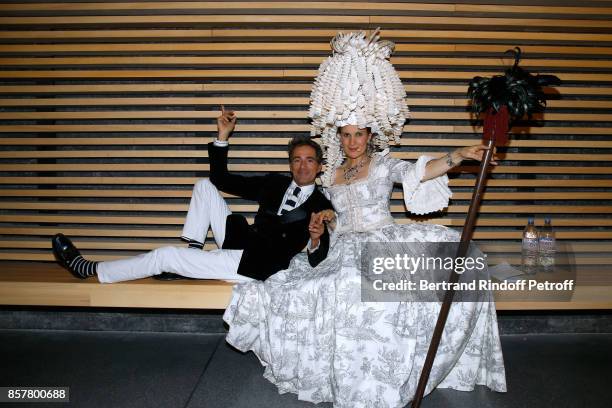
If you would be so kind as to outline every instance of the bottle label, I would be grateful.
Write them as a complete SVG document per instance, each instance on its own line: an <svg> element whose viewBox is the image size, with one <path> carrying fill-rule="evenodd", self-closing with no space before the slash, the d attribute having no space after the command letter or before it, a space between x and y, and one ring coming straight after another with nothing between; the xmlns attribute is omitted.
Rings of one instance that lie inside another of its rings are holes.
<svg viewBox="0 0 612 408"><path fill-rule="evenodd" d="M523 239L522 245L522 249L526 251L537 251L538 249L538 240L536 239Z"/></svg>
<svg viewBox="0 0 612 408"><path fill-rule="evenodd" d="M555 248L555 239L548 237L542 237L544 238L540 238L539 242L540 250L554 250Z"/></svg>

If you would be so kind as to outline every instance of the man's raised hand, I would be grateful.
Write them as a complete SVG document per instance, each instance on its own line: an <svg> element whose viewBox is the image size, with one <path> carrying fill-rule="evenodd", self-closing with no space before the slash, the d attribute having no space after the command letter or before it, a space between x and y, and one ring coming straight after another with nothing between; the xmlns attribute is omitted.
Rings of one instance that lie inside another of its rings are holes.
<svg viewBox="0 0 612 408"><path fill-rule="evenodd" d="M236 113L232 110L226 110L222 104L221 107L221 115L217 118L218 140L223 141L227 141L232 131L234 130L236 122Z"/></svg>

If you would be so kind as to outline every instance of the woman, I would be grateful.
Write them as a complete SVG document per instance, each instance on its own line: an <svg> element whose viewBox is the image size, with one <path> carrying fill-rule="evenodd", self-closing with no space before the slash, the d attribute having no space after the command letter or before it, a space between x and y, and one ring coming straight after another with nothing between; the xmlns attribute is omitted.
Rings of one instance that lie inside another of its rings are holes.
<svg viewBox="0 0 612 408"><path fill-rule="evenodd" d="M311 268L303 254L296 256L287 270L279 272L264 282L251 282L237 285L223 319L229 324L228 342L241 351L253 351L265 367L264 376L278 387L280 393L295 392L299 399L313 402L332 401L336 407L404 407L413 397L440 308L440 302L364 302L361 298L361 251L363 242L404 243L408 252L411 242L457 242L460 234L447 227L421 223L395 224L389 209L389 201L394 183L402 183L405 202L411 212L421 214L439 210L447 206L450 194L446 172L465 158L481 160L485 147L478 145L459 149L439 159L422 156L415 163L391 158L387 149L374 153L375 147L384 145L385 127L375 121L366 121L371 127L360 126L367 115L365 111L334 115L335 136L328 130L316 133L327 135L323 142L328 159L326 191L337 213L336 225L331 238L327 258L315 268ZM483 384L496 391L505 391L505 376L494 305L490 293L485 292L479 302L459 302L452 305L448 321L429 380L426 393L437 387L472 390L475 384ZM317 247L316 238L321 231L317 221L311 224L312 247ZM332 215L326 212L318 217L331 221ZM349 37L349 44L360 43L353 37ZM359 51L371 46L371 39Z"/></svg>

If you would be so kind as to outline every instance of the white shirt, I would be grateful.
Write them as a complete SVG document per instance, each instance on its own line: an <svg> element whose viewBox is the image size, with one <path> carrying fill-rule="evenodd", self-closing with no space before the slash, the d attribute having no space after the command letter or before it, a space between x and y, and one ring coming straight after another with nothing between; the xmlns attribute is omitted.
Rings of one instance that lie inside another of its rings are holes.
<svg viewBox="0 0 612 408"><path fill-rule="evenodd" d="M277 215L281 215L281 210L283 206L289 197L293 196L293 192L296 187L300 187L300 192L298 195L296 204L293 206L296 208L305 202L310 196L313 192L315 188L315 183L309 185L303 186L298 186L296 182L292 180L285 193L281 202L281 204L277 212Z"/></svg>

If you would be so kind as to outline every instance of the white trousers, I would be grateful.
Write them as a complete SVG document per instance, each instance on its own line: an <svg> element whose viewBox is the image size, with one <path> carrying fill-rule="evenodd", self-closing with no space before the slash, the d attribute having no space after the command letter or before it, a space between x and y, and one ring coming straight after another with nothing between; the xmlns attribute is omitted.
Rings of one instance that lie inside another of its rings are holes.
<svg viewBox="0 0 612 408"><path fill-rule="evenodd" d="M234 282L253 280L251 278L236 274L243 250L233 250L219 249L207 251L192 248L167 246L137 256L119 260L98 263L97 270L99 282L108 283L139 279L167 272L171 272L187 277L202 279L219 279ZM189 208L182 233L182 238L204 242L210 227L218 247L221 248L225 237L226 218L231 212L218 190L207 178L197 182L193 190Z"/></svg>

